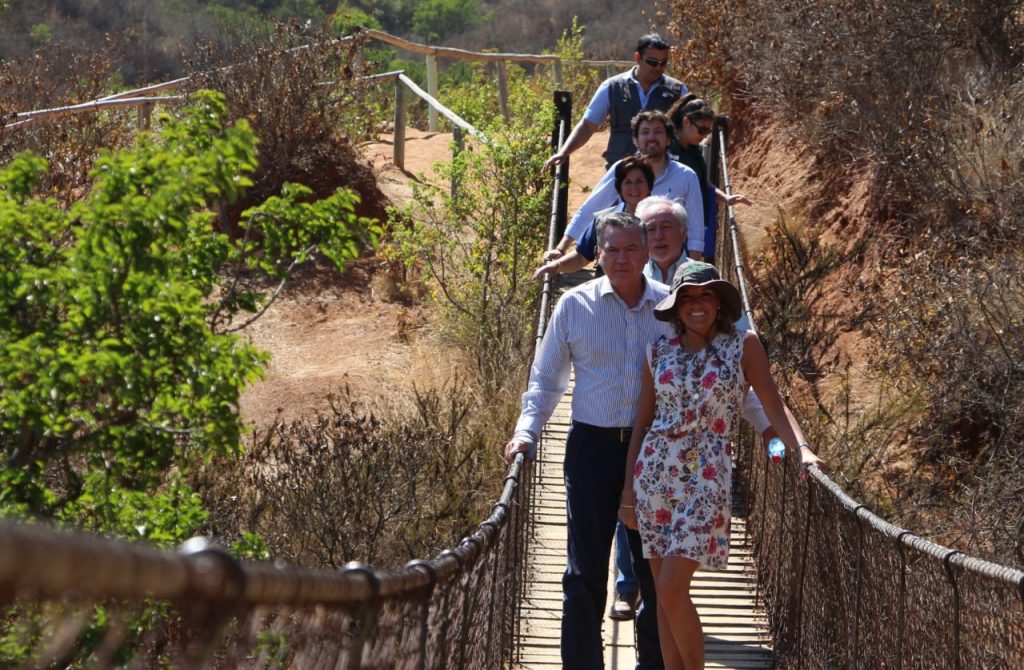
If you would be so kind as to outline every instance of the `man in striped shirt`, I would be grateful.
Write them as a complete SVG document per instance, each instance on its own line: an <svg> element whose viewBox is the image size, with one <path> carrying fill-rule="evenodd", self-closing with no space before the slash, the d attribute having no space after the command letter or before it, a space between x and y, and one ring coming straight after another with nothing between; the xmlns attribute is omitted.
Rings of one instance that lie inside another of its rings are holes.
<svg viewBox="0 0 1024 670"><path fill-rule="evenodd" d="M505 447L505 458L510 461L521 451L533 457L539 433L567 388L571 368L575 368L575 386L572 402L572 425L567 439L564 473L567 497L568 557L563 582L563 610L561 640L563 668L587 670L604 667L601 626L607 594L608 569L631 429L636 413L646 349L662 335L672 336L671 326L654 318L653 307L669 292L665 285L644 278L643 272L648 256L645 231L638 218L621 211L602 218L597 228L597 243L605 275L568 291L559 301L534 359L527 391L523 394L521 414L513 437ZM663 668L658 641L653 583L636 531L631 531L630 541L644 604L637 618L637 669Z"/></svg>

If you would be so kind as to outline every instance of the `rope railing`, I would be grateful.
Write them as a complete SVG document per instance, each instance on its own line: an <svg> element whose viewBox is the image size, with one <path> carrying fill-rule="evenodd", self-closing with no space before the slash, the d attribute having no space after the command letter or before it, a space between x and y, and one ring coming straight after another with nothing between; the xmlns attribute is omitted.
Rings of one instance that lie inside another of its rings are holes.
<svg viewBox="0 0 1024 670"><path fill-rule="evenodd" d="M499 667L513 654L515 613L519 604L531 474L521 458L508 468L503 491L490 516L456 546L431 560L416 560L397 570L379 570L353 562L340 571L240 562L200 538L187 542L177 554L135 544L0 520L0 603L5 609L4 634L19 637L27 649L30 667L83 664L102 668L130 661L133 667L213 667L466 668Z"/></svg>
<svg viewBox="0 0 1024 670"><path fill-rule="evenodd" d="M755 558L760 593L767 611L780 667L813 668L1024 668L1024 571L998 565L934 543L886 521L849 496L824 473L813 467L807 480L800 479L796 459L788 458L781 467L770 462L752 434L739 441L736 457L737 473L750 515L746 523ZM728 241L721 245L720 267L741 289L745 312L751 317L738 225L731 205L726 212ZM721 119L715 128L722 189L732 194L726 160L728 127Z"/></svg>

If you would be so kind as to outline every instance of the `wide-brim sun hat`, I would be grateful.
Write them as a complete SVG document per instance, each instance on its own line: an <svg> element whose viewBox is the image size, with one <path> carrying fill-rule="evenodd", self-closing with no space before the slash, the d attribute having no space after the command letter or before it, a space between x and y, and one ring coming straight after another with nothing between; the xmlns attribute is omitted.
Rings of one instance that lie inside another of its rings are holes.
<svg viewBox="0 0 1024 670"><path fill-rule="evenodd" d="M733 284L726 280L722 279L718 271L713 265L696 261L692 261L678 267L674 275L670 294L657 304L654 310L654 314L657 319L663 321L670 321L677 310L678 292L685 287L710 287L718 295L721 305L721 309L731 323L739 319L742 311L742 302L739 292Z"/></svg>

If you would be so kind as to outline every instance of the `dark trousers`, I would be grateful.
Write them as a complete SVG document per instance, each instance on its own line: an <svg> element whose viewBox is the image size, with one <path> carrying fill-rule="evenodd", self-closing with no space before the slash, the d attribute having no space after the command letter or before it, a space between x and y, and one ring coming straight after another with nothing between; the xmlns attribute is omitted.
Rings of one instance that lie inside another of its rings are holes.
<svg viewBox="0 0 1024 670"><path fill-rule="evenodd" d="M567 566L563 579L563 610L561 640L563 669L595 670L603 667L602 624L606 605L610 555L625 471L628 440L623 441L616 429L599 429L574 422L568 436L564 467L568 519ZM657 630L655 590L648 562L643 558L641 541L638 532L629 530L629 545L634 558L634 571L640 586L643 603L636 620L637 670L655 670L663 668Z"/></svg>

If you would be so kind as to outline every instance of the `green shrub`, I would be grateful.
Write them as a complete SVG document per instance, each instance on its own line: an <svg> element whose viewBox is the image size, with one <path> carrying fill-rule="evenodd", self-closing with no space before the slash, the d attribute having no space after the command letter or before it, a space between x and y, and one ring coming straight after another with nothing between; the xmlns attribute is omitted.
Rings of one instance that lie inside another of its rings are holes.
<svg viewBox="0 0 1024 670"><path fill-rule="evenodd" d="M473 114L488 140L467 139L465 149L451 162L434 166L440 182L414 184L413 200L401 210L393 210L388 252L411 268L423 268L445 315L450 341L469 355L488 397L510 385L518 390L523 380L509 374L510 367L530 358L537 286L529 280L529 270L545 244L550 191L540 168L547 150L552 118L550 105L528 96L527 88L514 85L521 108L546 110L530 119L513 119L507 125L487 102Z"/></svg>
<svg viewBox="0 0 1024 670"><path fill-rule="evenodd" d="M280 195L245 213L251 228L244 238L233 240L215 229L215 210L238 200L250 184L249 175L256 166L254 134L243 120L229 127L222 95L200 91L180 118L162 118L159 135L141 134L133 149L103 152L96 163L90 195L67 210L32 190L46 166L42 159L22 155L0 173L0 252L5 270L0 285L0 509L79 521L110 531L125 532L122 508L140 502L129 492L153 489L197 455L238 454L241 431L237 407L240 389L261 375L266 355L227 329L264 308L274 296L262 285L237 279L259 275L284 282L298 265L318 251L339 266L358 255L363 245L373 243L377 228L354 215L355 198L345 191L311 204L308 189L286 185ZM97 490L111 484L119 497L114 509L97 510ZM195 527L196 515L188 515L181 527ZM159 538L170 542L177 538L170 530Z"/></svg>

